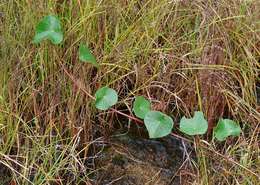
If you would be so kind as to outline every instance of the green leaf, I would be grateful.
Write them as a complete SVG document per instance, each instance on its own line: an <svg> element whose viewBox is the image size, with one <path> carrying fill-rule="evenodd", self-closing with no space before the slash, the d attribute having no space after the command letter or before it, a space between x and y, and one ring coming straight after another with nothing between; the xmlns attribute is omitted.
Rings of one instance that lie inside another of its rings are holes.
<svg viewBox="0 0 260 185"><path fill-rule="evenodd" d="M151 138L158 138L163 137L171 133L171 131L173 127L173 122L172 118L158 111L151 111L147 113L146 114L144 120L145 125L148 131L150 139Z"/></svg>
<svg viewBox="0 0 260 185"><path fill-rule="evenodd" d="M241 132L241 128L240 127L237 123L232 120L228 119L220 119L217 125L214 129L214 135L219 141L223 141L229 136L239 136Z"/></svg>
<svg viewBox="0 0 260 185"><path fill-rule="evenodd" d="M94 56L91 52L88 47L82 44L80 44L79 51L79 58L81 61L90 63L97 67L98 67L98 64L95 57Z"/></svg>
<svg viewBox="0 0 260 185"><path fill-rule="evenodd" d="M198 135L205 134L207 131L208 127L208 123L205 119L203 114L204 113L200 111L196 111L193 118L189 119L185 117L183 117L180 121L180 131L186 134L191 135Z"/></svg>
<svg viewBox="0 0 260 185"><path fill-rule="evenodd" d="M95 94L95 99L96 97L95 104L96 108L102 110L106 110L110 108L112 106L116 104L118 100L118 96L116 91L110 88L106 87L101 87L103 88L98 89L96 93Z"/></svg>
<svg viewBox="0 0 260 185"><path fill-rule="evenodd" d="M46 16L40 21L36 27L36 33L32 42L36 44L41 42L43 40L50 40L53 44L57 44L61 43L63 39L63 35L60 21L56 16L52 15L47 15L49 16Z"/></svg>
<svg viewBox="0 0 260 185"><path fill-rule="evenodd" d="M133 110L135 114L138 118L144 119L145 116L147 112L151 111L151 105L149 101L142 96L137 96L135 99L133 106Z"/></svg>

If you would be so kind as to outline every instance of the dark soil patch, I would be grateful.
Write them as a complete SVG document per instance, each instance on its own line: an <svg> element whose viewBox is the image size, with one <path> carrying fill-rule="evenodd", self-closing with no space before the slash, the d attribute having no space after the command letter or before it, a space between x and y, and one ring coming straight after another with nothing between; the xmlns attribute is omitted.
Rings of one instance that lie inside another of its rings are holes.
<svg viewBox="0 0 260 185"><path fill-rule="evenodd" d="M143 184L152 185L176 185L180 184L180 180L178 176L178 173L184 161L186 152L191 154L192 150L190 146L177 139L172 136L169 136L159 140L154 140L137 137L129 134L125 134L112 137L109 144L97 158L96 161L98 171L95 173L94 178L95 183L99 185L106 185L110 184L117 185L145 185Z"/></svg>
<svg viewBox="0 0 260 185"><path fill-rule="evenodd" d="M11 173L10 169L6 167L6 166L1 163L0 164L0 185L7 185L10 183L12 176L11 178Z"/></svg>

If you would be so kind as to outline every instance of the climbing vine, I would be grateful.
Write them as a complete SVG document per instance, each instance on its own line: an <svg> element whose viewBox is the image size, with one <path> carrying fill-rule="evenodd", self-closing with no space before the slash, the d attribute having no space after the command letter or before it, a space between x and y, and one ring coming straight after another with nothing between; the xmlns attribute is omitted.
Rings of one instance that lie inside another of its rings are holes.
<svg viewBox="0 0 260 185"><path fill-rule="evenodd" d="M163 137L169 135L172 131L174 124L172 118L164 113L157 111L151 109L151 104L149 100L142 96L136 96L133 105L133 111L136 116L144 121L145 126L149 134L149 138L158 138ZM60 21L57 16L52 15L48 15L41 20L36 27L36 33L33 39L33 43L37 44L45 40L49 40L52 43L56 45L61 43L63 39L63 35L62 28ZM204 116L203 112L197 110L192 118L182 117L180 121L180 126L179 130L185 134L192 136L198 135L202 135L206 133L208 129L208 123ZM117 92L113 89L105 86L100 88L96 91L95 96L88 94L95 102L95 107L100 110L104 111L109 109L113 106L118 102L118 96ZM228 119L224 119L220 118L217 125L213 130L213 135L217 140L221 141L225 140L228 136L237 136L241 133L241 129L239 125L235 121ZM91 51L87 46L82 43L79 46L79 59L80 61L89 63L98 68L99 68L99 65ZM121 114L130 118L135 119L126 114L122 113Z"/></svg>

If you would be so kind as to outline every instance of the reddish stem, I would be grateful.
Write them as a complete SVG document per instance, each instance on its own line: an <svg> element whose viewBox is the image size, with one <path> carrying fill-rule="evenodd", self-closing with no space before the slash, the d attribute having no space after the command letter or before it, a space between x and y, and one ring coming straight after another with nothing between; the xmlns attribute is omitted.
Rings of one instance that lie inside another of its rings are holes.
<svg viewBox="0 0 260 185"><path fill-rule="evenodd" d="M143 121L130 115L129 115L117 110L118 109L110 108L111 110L115 112L128 118L137 122L138 123L143 124Z"/></svg>
<svg viewBox="0 0 260 185"><path fill-rule="evenodd" d="M62 68L67 76L71 79L76 86L84 93L92 99L95 100L95 97L94 97L89 93L79 84L78 84L77 80L75 80L73 76L68 72L63 64L61 64ZM111 108L109 108L113 111L134 121L140 124L144 124L145 123L141 120L137 118L130 115L129 115L117 110L118 109ZM176 134L175 135L172 131L171 135L175 137L183 140L189 142L194 142L190 140Z"/></svg>

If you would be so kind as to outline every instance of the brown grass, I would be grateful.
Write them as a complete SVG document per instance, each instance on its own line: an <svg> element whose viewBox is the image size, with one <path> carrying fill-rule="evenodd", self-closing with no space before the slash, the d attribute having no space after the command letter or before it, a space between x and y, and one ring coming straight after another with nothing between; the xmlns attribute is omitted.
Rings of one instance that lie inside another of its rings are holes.
<svg viewBox="0 0 260 185"><path fill-rule="evenodd" d="M79 88L78 84L92 96L100 86L108 85L119 92L120 102L115 108L129 114L130 112L134 95L144 95L151 100L155 109L169 113L177 123L182 115L191 116L195 110L203 110L209 122L211 131L219 117L226 117L234 119L241 124L244 133L237 139L229 139L223 143L202 139L194 140L198 158L195 184L256 184L259 180L259 149L259 131L260 115L256 92L256 84L260 82L259 74L260 42L259 4L258 0L248 1L225 0L217 1L170 1L166 0L142 1L129 0L121 1L38 1L11 0L0 4L0 45L1 68L0 80L0 160L12 167L14 179L21 184L28 183L32 174L36 175L33 184L51 184L51 179L57 179L64 174L68 174L72 177L78 177L81 173L79 169L87 158L96 153L95 148L89 146L99 137L108 136L114 130L117 120L123 118L114 112L99 112L94 108L92 100ZM37 46L31 43L34 33L35 26L39 19L48 13L58 14L62 20L65 36L63 44L57 47L45 42ZM88 43L102 67L98 70L87 64L80 63L78 59L78 45L80 41ZM72 81L64 70L63 65L76 81ZM83 179L88 182L89 175L85 172ZM74 172L69 174L68 165L72 166ZM21 163L21 166L11 162L9 158ZM54 150L56 146L62 147L59 151ZM59 156L59 161L53 156Z"/></svg>

